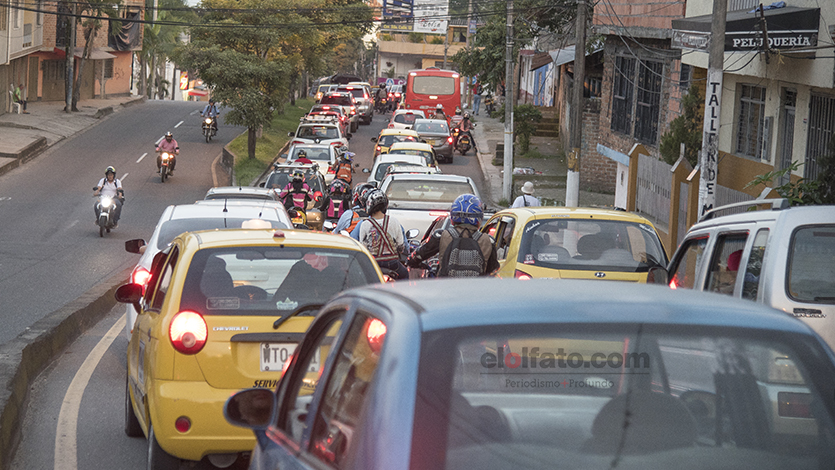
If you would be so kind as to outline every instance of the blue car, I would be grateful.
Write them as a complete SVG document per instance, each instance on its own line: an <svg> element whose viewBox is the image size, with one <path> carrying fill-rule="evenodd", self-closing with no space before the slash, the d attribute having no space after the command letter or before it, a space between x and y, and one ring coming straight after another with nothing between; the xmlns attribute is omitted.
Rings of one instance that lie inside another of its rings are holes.
<svg viewBox="0 0 835 470"><path fill-rule="evenodd" d="M779 311L713 294L677 291L661 286L581 281L477 279L415 282L356 289L337 296L323 307L287 366L276 390L252 389L239 392L228 400L224 412L231 423L253 429L257 438L250 469L538 469L737 469L830 468L835 459L835 355L809 327Z"/></svg>

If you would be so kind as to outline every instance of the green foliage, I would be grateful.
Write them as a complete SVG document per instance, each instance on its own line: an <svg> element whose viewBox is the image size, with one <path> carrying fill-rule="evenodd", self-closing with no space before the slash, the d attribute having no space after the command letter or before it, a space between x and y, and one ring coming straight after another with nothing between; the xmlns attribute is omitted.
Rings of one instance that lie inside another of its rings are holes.
<svg viewBox="0 0 835 470"><path fill-rule="evenodd" d="M421 43L425 41L425 36L423 33L411 32L409 33L408 34L408 40L413 43Z"/></svg>
<svg viewBox="0 0 835 470"><path fill-rule="evenodd" d="M835 204L835 139L830 138L826 153L817 157L818 174L817 179L819 186L819 197L822 204Z"/></svg>
<svg viewBox="0 0 835 470"><path fill-rule="evenodd" d="M390 34L382 34L380 39L383 41L392 41L394 40L392 35Z"/></svg>
<svg viewBox="0 0 835 470"><path fill-rule="evenodd" d="M395 71L394 67L391 68L383 71L384 76L385 76L388 78L394 78L395 76Z"/></svg>
<svg viewBox="0 0 835 470"><path fill-rule="evenodd" d="M518 105L514 107L514 114L513 118L514 130L514 137L518 138L519 148L520 153L524 154L528 152L530 148L530 137L535 132L536 128L534 124L542 120L542 115L538 108L529 103L528 104ZM499 121L505 122L503 113Z"/></svg>
<svg viewBox="0 0 835 470"><path fill-rule="evenodd" d="M670 125L670 129L665 133L661 137L659 150L663 160L671 166L679 159L681 142L685 144L685 158L693 167L697 166L703 138L703 121L704 117L703 108L704 101L696 85L691 85L687 95L682 98L682 114L674 119Z"/></svg>
<svg viewBox="0 0 835 470"><path fill-rule="evenodd" d="M439 35L433 35L430 40L430 44L444 44L444 37Z"/></svg>
<svg viewBox="0 0 835 470"><path fill-rule="evenodd" d="M821 204L820 189L820 181L816 180L808 180L805 178L801 178L794 182L790 181L773 188L781 197L788 199L793 206L800 205L806 205ZM784 169L772 171L758 176L744 187L746 188L762 185L766 187L770 187L774 181L779 181L784 177L799 169L804 164L798 161L793 161L791 165Z"/></svg>

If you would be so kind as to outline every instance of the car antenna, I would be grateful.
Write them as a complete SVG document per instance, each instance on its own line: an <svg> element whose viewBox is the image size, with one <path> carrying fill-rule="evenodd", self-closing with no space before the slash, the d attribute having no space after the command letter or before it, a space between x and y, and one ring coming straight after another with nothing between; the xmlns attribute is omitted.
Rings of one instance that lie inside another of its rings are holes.
<svg viewBox="0 0 835 470"><path fill-rule="evenodd" d="M229 198L224 198L224 207L222 212L227 213L228 211L227 207L228 199Z"/></svg>

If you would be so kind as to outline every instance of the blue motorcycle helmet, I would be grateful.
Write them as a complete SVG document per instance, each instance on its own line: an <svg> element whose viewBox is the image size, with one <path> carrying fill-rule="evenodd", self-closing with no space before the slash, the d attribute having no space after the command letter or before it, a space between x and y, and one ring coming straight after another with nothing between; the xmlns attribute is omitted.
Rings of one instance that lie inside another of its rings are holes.
<svg viewBox="0 0 835 470"><path fill-rule="evenodd" d="M480 199L474 195L470 194L464 194L457 197L451 205L450 214L450 219L453 224L470 224L475 226L479 226L483 219L483 212L482 203Z"/></svg>

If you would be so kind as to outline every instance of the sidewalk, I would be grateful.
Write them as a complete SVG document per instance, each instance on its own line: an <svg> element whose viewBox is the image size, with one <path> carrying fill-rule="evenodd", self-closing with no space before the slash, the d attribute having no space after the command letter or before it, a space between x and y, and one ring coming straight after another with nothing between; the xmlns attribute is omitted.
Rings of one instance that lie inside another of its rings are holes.
<svg viewBox="0 0 835 470"><path fill-rule="evenodd" d="M489 117L485 112L477 116L472 116L476 126L473 133L478 149L478 158L485 180L485 192L483 196L488 206L501 207L498 202L502 199L503 167L493 165L494 157L503 160L503 154L495 156L496 144L504 144L504 124L497 119ZM543 201L543 205L564 205L565 197L565 182L567 170L564 159L559 157L530 159L514 156L514 167L531 167L542 174L529 176L525 175L516 175L513 182L511 201L521 194L520 189L524 181L534 181L535 195ZM614 206L614 195L590 192L581 190L579 196L580 206ZM560 153L561 146L558 138L535 137L531 137L531 148L538 148L541 153L547 155L556 155Z"/></svg>
<svg viewBox="0 0 835 470"><path fill-rule="evenodd" d="M132 104L143 102L145 97L135 96L116 97L118 98L81 100L78 104L79 112L64 113L64 102L51 101L47 102L29 102L27 108L28 114L18 114L8 113L0 115L0 175L5 173L36 157L55 144L96 124L101 118Z"/></svg>

